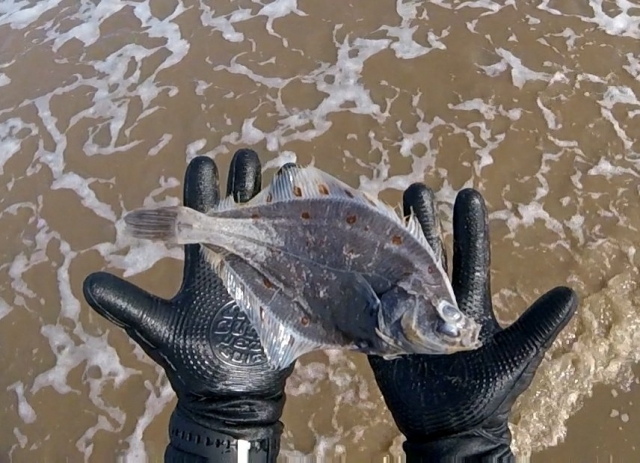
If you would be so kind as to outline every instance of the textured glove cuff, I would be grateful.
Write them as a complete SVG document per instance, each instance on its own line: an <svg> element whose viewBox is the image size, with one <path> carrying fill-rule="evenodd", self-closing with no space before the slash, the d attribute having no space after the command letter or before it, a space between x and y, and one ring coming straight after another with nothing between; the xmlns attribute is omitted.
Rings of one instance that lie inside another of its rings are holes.
<svg viewBox="0 0 640 463"><path fill-rule="evenodd" d="M261 463L274 463L279 452L280 440L280 432L259 432L263 437L257 439L245 440L240 437L236 437L201 426L186 418L176 409L171 416L169 427L170 444L165 454L165 461L173 463L184 462L207 462L234 463L238 462Z"/></svg>
<svg viewBox="0 0 640 463"><path fill-rule="evenodd" d="M470 432L427 442L411 441L407 440L403 445L407 463L457 462L506 463L515 463L515 457L511 451L509 436L501 439L483 431Z"/></svg>

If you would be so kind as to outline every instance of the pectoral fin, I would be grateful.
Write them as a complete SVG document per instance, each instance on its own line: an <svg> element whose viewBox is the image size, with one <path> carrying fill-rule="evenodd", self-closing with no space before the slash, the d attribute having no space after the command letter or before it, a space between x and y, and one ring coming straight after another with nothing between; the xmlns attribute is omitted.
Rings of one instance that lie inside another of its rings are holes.
<svg viewBox="0 0 640 463"><path fill-rule="evenodd" d="M287 368L297 359L306 353L327 348L335 348L335 345L327 345L300 334L300 321L305 315L304 308L295 300L282 291L283 283L279 281L272 275L267 276L233 254L224 257L224 265L218 265L219 273L229 293L240 307L248 316L260 340L261 345L270 365L274 369L282 370ZM207 249L208 254L212 254L211 250Z"/></svg>
<svg viewBox="0 0 640 463"><path fill-rule="evenodd" d="M369 283L360 273L344 273L339 276L344 301L349 301L347 306L335 308L332 315L336 328L357 345L363 348L374 345L378 340L376 333L378 322L378 316L381 306L380 300Z"/></svg>

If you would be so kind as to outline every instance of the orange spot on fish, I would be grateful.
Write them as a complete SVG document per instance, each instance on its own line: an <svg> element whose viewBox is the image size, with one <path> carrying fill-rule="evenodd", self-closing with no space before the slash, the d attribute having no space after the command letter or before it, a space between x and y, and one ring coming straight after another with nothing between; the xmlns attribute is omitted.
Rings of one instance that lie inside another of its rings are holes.
<svg viewBox="0 0 640 463"><path fill-rule="evenodd" d="M431 265L429 267L428 265L427 271L429 274L433 274L435 271L435 267Z"/></svg>
<svg viewBox="0 0 640 463"><path fill-rule="evenodd" d="M357 217L354 215L350 216L349 215L346 219L346 222L351 225L355 223L357 221Z"/></svg>
<svg viewBox="0 0 640 463"><path fill-rule="evenodd" d="M304 219L309 219L310 217L310 216L309 212L302 212L301 217Z"/></svg>
<svg viewBox="0 0 640 463"><path fill-rule="evenodd" d="M270 192L267 196L266 201L268 203L272 202L273 198L271 193Z"/></svg>
<svg viewBox="0 0 640 463"><path fill-rule="evenodd" d="M403 242L401 237L397 235L394 235L392 238L392 243L396 245L399 245Z"/></svg>
<svg viewBox="0 0 640 463"><path fill-rule="evenodd" d="M273 284L265 277L264 279L263 277L263 282L265 286L265 287L269 288L273 288Z"/></svg>
<svg viewBox="0 0 640 463"><path fill-rule="evenodd" d="M309 318L305 316L303 316L300 321L303 326L308 326L310 322Z"/></svg>
<svg viewBox="0 0 640 463"><path fill-rule="evenodd" d="M323 184L319 184L318 187L320 194L325 195L329 195L329 190L327 186Z"/></svg>
<svg viewBox="0 0 640 463"><path fill-rule="evenodd" d="M293 187L293 192L294 196L301 197L302 195L302 191L300 187L296 186Z"/></svg>

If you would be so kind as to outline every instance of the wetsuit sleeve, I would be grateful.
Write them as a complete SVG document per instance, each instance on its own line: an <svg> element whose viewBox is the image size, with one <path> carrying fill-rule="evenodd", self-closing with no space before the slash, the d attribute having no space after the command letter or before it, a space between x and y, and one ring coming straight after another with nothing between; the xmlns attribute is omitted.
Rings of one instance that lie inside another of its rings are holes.
<svg viewBox="0 0 640 463"><path fill-rule="evenodd" d="M493 463L515 463L515 457L507 443L499 442L481 436L465 435L455 436L427 443L414 443L404 442L403 447L406 457L406 463L464 462Z"/></svg>
<svg viewBox="0 0 640 463"><path fill-rule="evenodd" d="M240 462L255 463L275 463L279 452L282 425L259 434L266 435L259 440L250 441L244 440L204 427L185 418L177 410L172 414L169 426L169 434L170 442L165 451L165 463L236 463Z"/></svg>

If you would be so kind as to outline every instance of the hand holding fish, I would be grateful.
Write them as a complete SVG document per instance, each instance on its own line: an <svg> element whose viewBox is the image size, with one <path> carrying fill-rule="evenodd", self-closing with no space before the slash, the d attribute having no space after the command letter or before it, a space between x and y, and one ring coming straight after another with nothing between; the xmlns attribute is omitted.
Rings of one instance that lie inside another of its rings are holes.
<svg viewBox="0 0 640 463"><path fill-rule="evenodd" d="M529 386L546 351L574 314L578 298L572 289L558 286L542 296L514 323L504 330L500 327L493 312L490 287L490 248L486 208L482 197L476 190L466 189L458 194L454 209L454 246L452 283L460 309L481 323L482 347L476 350L438 356L415 355L389 360L376 356L368 357L381 392L400 430L407 438L404 447L408 462L463 460L470 457L487 459L481 461L513 461L513 455L509 448L511 437L508 427L508 417L515 400ZM421 184L414 184L404 192L405 215L412 210L419 220L424 233L435 252L444 256L432 190Z"/></svg>
<svg viewBox="0 0 640 463"><path fill-rule="evenodd" d="M278 371L269 368L258 338L245 314L232 300L220 279L201 254L198 245L186 245L183 282L179 293L170 300L161 299L115 276L101 272L90 275L84 282L84 296L94 310L125 330L164 370L179 400L170 422L170 444L165 455L167 461L185 461L185 455L200 455L219 462L234 461L239 439L249 441L252 447L251 454L260 461L267 461L270 455L277 455L282 427L280 420L284 404L284 383L294 367ZM188 165L184 185L184 205L197 211L207 211L219 202L218 174L216 166L210 158L197 157ZM227 191L236 201L245 202L261 189L261 167L256 152L240 149L231 163Z"/></svg>
<svg viewBox="0 0 640 463"><path fill-rule="evenodd" d="M241 204L229 197L204 213L185 207L140 208L125 216L126 230L133 237L178 245L199 244L203 253L256 330L269 363L276 369L286 369L299 357L314 350L341 349L379 355L389 358L414 353L438 355L471 350L479 347L480 324L458 309L452 286L440 260L427 241L415 216L406 218L381 201L312 166L300 167L292 164L283 167L271 184L248 202Z"/></svg>

